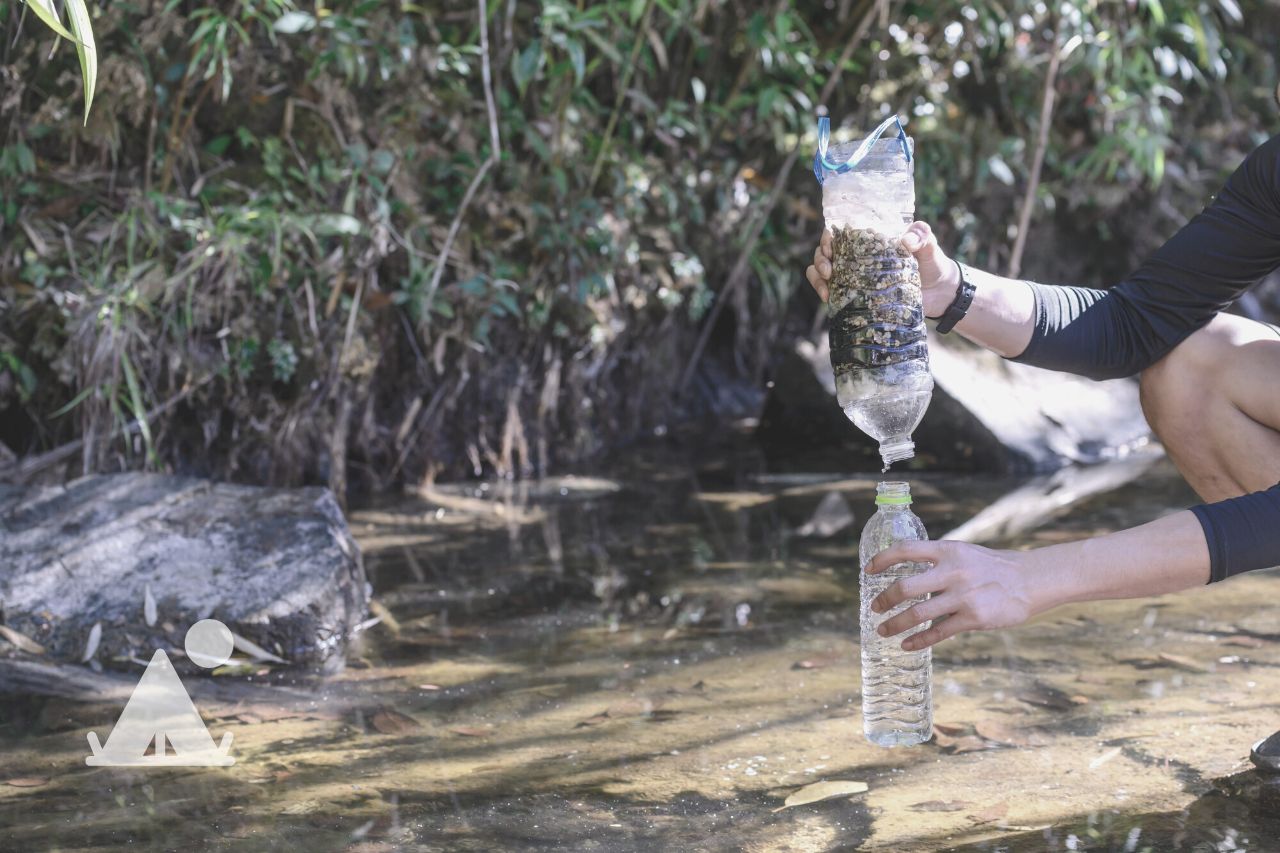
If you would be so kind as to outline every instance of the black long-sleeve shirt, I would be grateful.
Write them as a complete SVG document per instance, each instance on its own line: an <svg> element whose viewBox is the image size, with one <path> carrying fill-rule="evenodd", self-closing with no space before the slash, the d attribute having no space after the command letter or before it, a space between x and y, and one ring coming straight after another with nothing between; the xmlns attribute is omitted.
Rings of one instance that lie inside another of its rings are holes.
<svg viewBox="0 0 1280 853"><path fill-rule="evenodd" d="M1035 299L1035 326L1031 342L1016 361L1100 379L1134 375L1147 368L1204 325L1280 264L1280 139L1277 135L1251 153L1229 179L1213 202L1161 247L1127 279L1108 290L1031 284ZM1211 557L1211 583L1245 571L1280 565L1280 486L1268 490L1192 508L1205 533Z"/></svg>

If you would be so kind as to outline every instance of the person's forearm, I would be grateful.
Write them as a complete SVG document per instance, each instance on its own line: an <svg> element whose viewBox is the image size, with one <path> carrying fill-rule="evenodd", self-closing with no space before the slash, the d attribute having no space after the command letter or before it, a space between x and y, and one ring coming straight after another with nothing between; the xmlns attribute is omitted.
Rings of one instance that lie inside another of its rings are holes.
<svg viewBox="0 0 1280 853"><path fill-rule="evenodd" d="M1017 356L1025 350L1033 334L1035 305L1031 289L1026 282L997 276L966 265L966 275L975 288L973 300L964 318L957 323L955 331L976 343L1006 357ZM926 305L926 313L940 315L951 302L959 282L959 273L953 262L950 275L944 278L934 289L939 295L934 305Z"/></svg>
<svg viewBox="0 0 1280 853"><path fill-rule="evenodd" d="M1141 597L1178 591L1206 584L1210 575L1210 555L1202 525L1190 511L1182 511L1134 528L1095 538L1041 548L1026 553L1034 591L1033 611L1039 613L1065 603L1094 600Z"/></svg>

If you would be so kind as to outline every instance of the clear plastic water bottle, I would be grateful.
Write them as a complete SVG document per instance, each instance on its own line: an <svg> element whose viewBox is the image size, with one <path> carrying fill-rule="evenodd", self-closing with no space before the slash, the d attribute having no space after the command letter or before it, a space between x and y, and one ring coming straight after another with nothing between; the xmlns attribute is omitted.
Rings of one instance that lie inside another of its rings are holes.
<svg viewBox="0 0 1280 853"><path fill-rule="evenodd" d="M909 601L882 615L870 610L871 601L898 580L927 570L927 564L902 563L876 574L867 574L865 568L874 556L897 542L928 540L924 524L912 511L909 484L904 482L881 482L877 488L877 511L866 524L861 535L859 554L862 568L860 612L864 732L869 742L886 747L918 744L926 741L932 736L931 649L906 653L900 645L909 633L886 638L876 633L879 624L922 600ZM910 634L929 627L925 623Z"/></svg>
<svg viewBox="0 0 1280 853"><path fill-rule="evenodd" d="M832 236L832 273L827 304L830 348L838 401L850 421L878 441L885 470L894 462L914 457L913 434L928 406L934 384L929 369L919 270L914 257L901 244L901 234L914 218L914 147L897 117L891 117L861 142L829 146L829 119L819 119L819 144L813 168L823 188L824 223ZM882 138L886 130L897 124L897 136Z"/></svg>

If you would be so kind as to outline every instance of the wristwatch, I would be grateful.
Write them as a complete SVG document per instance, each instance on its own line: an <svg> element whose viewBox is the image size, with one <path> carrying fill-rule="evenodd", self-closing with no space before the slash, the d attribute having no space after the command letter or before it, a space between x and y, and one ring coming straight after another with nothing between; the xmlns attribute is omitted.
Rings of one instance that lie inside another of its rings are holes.
<svg viewBox="0 0 1280 853"><path fill-rule="evenodd" d="M967 278L964 266L956 262L960 280L953 300L939 320L935 330L940 334L947 334L966 314L972 302L976 288Z"/></svg>

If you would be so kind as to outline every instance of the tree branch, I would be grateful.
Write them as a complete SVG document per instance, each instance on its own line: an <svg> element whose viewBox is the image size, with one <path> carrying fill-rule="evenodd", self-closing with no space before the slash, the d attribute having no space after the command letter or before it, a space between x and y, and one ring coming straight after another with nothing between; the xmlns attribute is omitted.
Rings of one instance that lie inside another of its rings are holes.
<svg viewBox="0 0 1280 853"><path fill-rule="evenodd" d="M747 231L747 237L724 288L718 296L703 326L693 352L680 380L678 391L683 394L691 381L720 314L729 298L746 279L752 254L767 221L786 187L789 174L797 161L805 142L802 135L780 169L766 203L759 208ZM860 23L838 59L834 71L819 94L819 103L824 104L830 98L841 78L845 66L866 35L878 11L879 0L874 0L864 14Z"/></svg>
<svg viewBox="0 0 1280 853"><path fill-rule="evenodd" d="M487 0L478 0L480 23L480 41L482 64L482 74L490 134L490 150L488 156L476 173L468 187L454 217L444 243L437 258L424 302L425 310L430 312L433 299L441 281L451 248L461 226L462 220L478 188L491 168L499 162L501 154L498 121L492 83L487 17Z"/></svg>
<svg viewBox="0 0 1280 853"><path fill-rule="evenodd" d="M1044 83L1037 139L1027 184L1020 211L1015 240L1010 256L1007 277L1018 278L1028 230L1040 179L1056 98L1056 80L1062 57L1062 48L1055 28L1054 44Z"/></svg>

